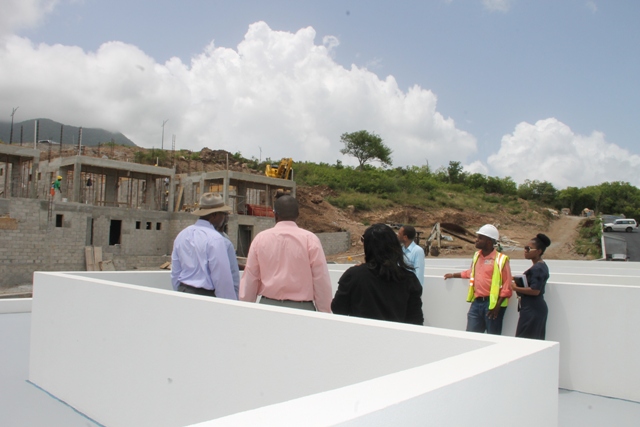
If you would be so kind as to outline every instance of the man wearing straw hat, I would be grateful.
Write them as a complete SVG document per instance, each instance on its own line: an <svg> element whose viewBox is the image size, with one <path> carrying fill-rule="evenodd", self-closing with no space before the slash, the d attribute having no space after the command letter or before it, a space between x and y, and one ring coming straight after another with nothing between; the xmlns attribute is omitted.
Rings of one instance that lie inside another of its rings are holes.
<svg viewBox="0 0 640 427"><path fill-rule="evenodd" d="M199 207L192 213L200 217L196 222L179 233L174 242L172 257L171 277L174 290L194 294L238 300L239 273L237 261L231 242L216 231L226 220L231 211L230 207L225 205L221 195L213 193L204 193L200 199Z"/></svg>

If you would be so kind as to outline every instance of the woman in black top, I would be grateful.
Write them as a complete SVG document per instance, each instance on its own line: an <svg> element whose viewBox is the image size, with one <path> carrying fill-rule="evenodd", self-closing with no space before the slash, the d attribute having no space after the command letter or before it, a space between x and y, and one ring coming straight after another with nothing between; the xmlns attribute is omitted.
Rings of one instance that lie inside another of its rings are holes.
<svg viewBox="0 0 640 427"><path fill-rule="evenodd" d="M374 224L365 231L364 237L365 263L349 268L339 280L339 286L331 305L332 313L375 319L417 324L422 325L424 321L422 309L422 286L410 267L406 264L401 246L397 236L391 228L383 224Z"/></svg>
<svg viewBox="0 0 640 427"><path fill-rule="evenodd" d="M544 340L546 332L546 323L548 312L548 308L543 296L546 284L549 277L549 270L547 265L542 259L545 250L551 243L550 239L544 234L538 234L529 243L525 248L525 258L531 260L533 264L528 270L524 272L527 282L527 287L521 287L512 282L512 289L517 293L520 300L520 314L515 337L519 337Z"/></svg>

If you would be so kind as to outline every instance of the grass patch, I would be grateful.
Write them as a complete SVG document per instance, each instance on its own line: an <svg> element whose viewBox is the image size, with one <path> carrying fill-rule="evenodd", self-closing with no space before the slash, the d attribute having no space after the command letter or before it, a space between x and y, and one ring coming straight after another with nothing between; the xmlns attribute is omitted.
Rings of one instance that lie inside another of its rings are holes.
<svg viewBox="0 0 640 427"><path fill-rule="evenodd" d="M377 209L385 208L395 205L392 201L383 198L373 194L367 194L352 192L345 192L333 197L327 197L328 202L337 207L344 209L348 208L349 206L353 206L358 211L369 211Z"/></svg>
<svg viewBox="0 0 640 427"><path fill-rule="evenodd" d="M577 239L575 249L576 253L592 258L601 258L602 256L601 240L602 232L601 220L589 218L584 220L580 223L579 238Z"/></svg>

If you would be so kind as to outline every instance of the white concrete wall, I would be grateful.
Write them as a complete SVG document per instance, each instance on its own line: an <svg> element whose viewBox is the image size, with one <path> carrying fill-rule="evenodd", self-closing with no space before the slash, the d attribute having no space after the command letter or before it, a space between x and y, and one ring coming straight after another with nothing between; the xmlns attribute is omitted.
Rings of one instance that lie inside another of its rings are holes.
<svg viewBox="0 0 640 427"><path fill-rule="evenodd" d="M141 286L157 289L168 290L173 290L171 282L170 270L159 270L157 271L125 271L83 272L65 272L77 276L112 281L125 284Z"/></svg>
<svg viewBox="0 0 640 427"><path fill-rule="evenodd" d="M634 355L640 354L640 336L637 329L640 321L640 287L608 284L584 284L581 276L574 276L580 283L560 283L548 282L545 297L549 310L546 340L560 342L560 387L589 393L626 399L640 402L640 375ZM467 281L458 279L444 281L441 277L428 276L425 281L423 297L423 307L426 325L442 328L461 330L466 329L466 314L470 305L466 303ZM518 319L515 297L510 302L504 319L503 334L514 337Z"/></svg>
<svg viewBox="0 0 640 427"><path fill-rule="evenodd" d="M553 327L547 331L547 339L561 342L560 359L560 387L605 396L610 396L640 402L640 372L637 359L640 354L640 287L611 285L556 284L550 283L545 297L549 307L549 322Z"/></svg>
<svg viewBox="0 0 640 427"><path fill-rule="evenodd" d="M390 426L526 426L557 425L557 400L548 391L558 386L548 374L549 367L556 366L557 354L553 351L544 351L522 358L515 356L530 344L522 340L508 339L499 344L394 374L340 388L329 392L312 395L198 424L197 427L259 426L348 426L353 427ZM535 414L532 419L530 405L535 405ZM505 362L511 356L518 359ZM537 378L535 372L543 373Z"/></svg>
<svg viewBox="0 0 640 427"><path fill-rule="evenodd" d="M547 324L547 340L560 342L560 387L583 392L640 401L640 387L632 387L640 382L640 373L636 368L635 358L629 355L640 354L640 337L636 330L640 320L640 265L636 263L625 263L582 261L564 261L548 260L551 276L545 297L549 308L549 318ZM466 327L466 314L469 308L466 298L468 281L460 279L441 280L445 272L459 271L469 266L470 260L462 259L440 259L428 258L423 297L423 308L426 326L464 331ZM515 298L512 298L504 320L503 335L514 336L518 318ZM333 264L329 266L334 293L340 277L349 265ZM154 278L148 286L157 287L166 282L170 290L169 272L154 272ZM522 272L530 266L529 260L512 260L512 272L517 273ZM144 272L136 272L135 279L122 276L124 283L145 285ZM613 364L613 355L617 355ZM120 275L126 272L116 272Z"/></svg>
<svg viewBox="0 0 640 427"><path fill-rule="evenodd" d="M32 306L32 298L8 298L6 299L0 299L0 314L21 313L26 313L31 312Z"/></svg>
<svg viewBox="0 0 640 427"><path fill-rule="evenodd" d="M77 274L35 273L29 380L104 425L167 426L186 425L219 418L210 425L448 425L480 424L478 414L499 402L500 417L483 417L487 425L510 426L516 421L523 426L557 425L558 344L451 331L250 304L114 283Z"/></svg>
<svg viewBox="0 0 640 427"><path fill-rule="evenodd" d="M635 355L640 355L640 335L638 331L640 320L640 264L586 261L553 261L548 261L551 277L546 289L545 298L549 308L549 317L547 323L547 340L560 342L560 387L568 389L640 402L640 376ZM470 260L460 259L437 259L429 258L427 263L423 296L423 309L425 317L425 325L462 331L466 329L466 315L470 305L466 301L468 280L458 279L443 280L444 273L460 271L469 265ZM504 318L503 335L514 337L518 319L516 300L513 296ZM513 260L512 271L519 274L531 266L530 262L525 260ZM331 265L331 275L334 287L347 265Z"/></svg>

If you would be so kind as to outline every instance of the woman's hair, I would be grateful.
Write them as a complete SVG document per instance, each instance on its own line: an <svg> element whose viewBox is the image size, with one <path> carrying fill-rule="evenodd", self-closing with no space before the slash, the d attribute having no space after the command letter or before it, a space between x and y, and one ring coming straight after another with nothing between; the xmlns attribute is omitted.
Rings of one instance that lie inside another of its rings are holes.
<svg viewBox="0 0 640 427"><path fill-rule="evenodd" d="M532 240L535 244L537 249L539 249L541 255L545 253L546 248L551 245L551 241L545 234L539 233Z"/></svg>
<svg viewBox="0 0 640 427"><path fill-rule="evenodd" d="M365 262L369 269L373 270L376 274L385 280L390 281L396 281L405 279L408 275L412 273L413 268L406 263L401 245L395 232L388 226L384 224L375 224L366 229L364 235L364 240Z"/></svg>

